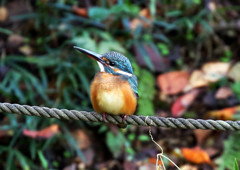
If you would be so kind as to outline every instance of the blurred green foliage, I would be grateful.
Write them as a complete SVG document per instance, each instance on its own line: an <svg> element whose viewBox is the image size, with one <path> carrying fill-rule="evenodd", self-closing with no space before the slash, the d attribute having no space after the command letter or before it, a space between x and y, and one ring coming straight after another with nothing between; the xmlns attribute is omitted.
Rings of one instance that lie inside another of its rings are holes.
<svg viewBox="0 0 240 170"><path fill-rule="evenodd" d="M235 142L240 140L240 134L239 132L235 132L225 141L224 142L224 149L223 154L217 161L218 166L219 164L219 169L222 170L227 169L231 169L236 166L235 164L240 162L240 146L236 144L237 143Z"/></svg>

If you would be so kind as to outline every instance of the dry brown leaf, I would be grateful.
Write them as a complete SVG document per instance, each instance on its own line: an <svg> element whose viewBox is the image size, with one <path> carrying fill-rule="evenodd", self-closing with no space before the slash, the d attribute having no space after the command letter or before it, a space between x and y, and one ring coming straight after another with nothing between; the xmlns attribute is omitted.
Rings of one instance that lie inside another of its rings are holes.
<svg viewBox="0 0 240 170"><path fill-rule="evenodd" d="M202 87L207 86L208 86L209 83L208 80L205 79L204 73L200 70L195 70L191 75L189 79L189 83L184 90L184 91L188 91L194 88Z"/></svg>
<svg viewBox="0 0 240 170"><path fill-rule="evenodd" d="M80 8L76 6L73 6L72 8L75 13L80 16L87 17L88 17L88 9L86 8Z"/></svg>
<svg viewBox="0 0 240 170"><path fill-rule="evenodd" d="M232 95L233 95L233 94L232 90L228 87L221 87L217 92L215 96L217 100L218 99L225 99Z"/></svg>
<svg viewBox="0 0 240 170"><path fill-rule="evenodd" d="M52 137L54 135L59 132L59 126L56 124L54 124L46 128L39 131L30 130L26 129L23 130L23 135L33 138L44 138L46 139Z"/></svg>
<svg viewBox="0 0 240 170"><path fill-rule="evenodd" d="M0 22L3 22L7 19L8 15L8 11L6 7L2 6L1 8L0 6Z"/></svg>
<svg viewBox="0 0 240 170"><path fill-rule="evenodd" d="M193 102L198 95L199 94L199 90L195 89L185 94L179 98L175 101L171 108L172 115L175 117L180 117Z"/></svg>
<svg viewBox="0 0 240 170"><path fill-rule="evenodd" d="M134 30L141 24L142 24L143 28L149 28L151 25L152 24L148 22L138 18L133 19L130 23L130 27L133 31ZM151 14L149 9L147 8L145 8L141 10L139 14L139 15L148 19L151 19Z"/></svg>
<svg viewBox="0 0 240 170"><path fill-rule="evenodd" d="M213 147L210 147L204 150L208 153L208 154L210 157L215 156L221 152L221 150Z"/></svg>
<svg viewBox="0 0 240 170"><path fill-rule="evenodd" d="M198 170L198 167L193 165L186 164L186 165L181 166L180 169L183 170Z"/></svg>
<svg viewBox="0 0 240 170"><path fill-rule="evenodd" d="M199 164L205 163L212 164L212 163L209 156L206 151L202 150L200 147L197 147L193 148L182 148L181 150L185 159L190 162L194 163Z"/></svg>
<svg viewBox="0 0 240 170"><path fill-rule="evenodd" d="M25 45L20 47L19 46L19 51L26 55L26 56L30 56L32 53L32 49L29 45Z"/></svg>
<svg viewBox="0 0 240 170"><path fill-rule="evenodd" d="M0 138L7 137L8 136L12 136L14 134L13 130L0 130Z"/></svg>
<svg viewBox="0 0 240 170"><path fill-rule="evenodd" d="M240 82L240 62L239 62L233 66L229 72L228 76L232 79L237 82Z"/></svg>
<svg viewBox="0 0 240 170"><path fill-rule="evenodd" d="M210 82L215 82L226 76L228 72L230 67L230 63L220 62L210 62L205 64L204 64L202 68L202 70L204 73L204 75L205 79L209 81Z"/></svg>
<svg viewBox="0 0 240 170"><path fill-rule="evenodd" d="M233 119L233 115L238 112L240 111L240 106L236 106L234 107L226 108L221 110L211 111L207 113L207 117L215 118L216 119L227 120L231 120Z"/></svg>
<svg viewBox="0 0 240 170"><path fill-rule="evenodd" d="M72 132L73 137L77 140L79 148L81 149L85 149L89 147L91 144L91 142L88 136L85 131L84 131L80 129L76 130Z"/></svg>
<svg viewBox="0 0 240 170"><path fill-rule="evenodd" d="M156 165L151 163L146 163L144 164L139 167L139 170L151 170L156 169Z"/></svg>
<svg viewBox="0 0 240 170"><path fill-rule="evenodd" d="M194 133L197 140L197 144L200 146L202 143L212 132L211 130L205 130L198 129L194 130Z"/></svg>
<svg viewBox="0 0 240 170"><path fill-rule="evenodd" d="M8 39L8 46L12 48L16 48L23 44L24 42L24 37L20 36L22 35L13 34L9 36Z"/></svg>
<svg viewBox="0 0 240 170"><path fill-rule="evenodd" d="M188 72L184 71L172 71L174 72L170 72L163 74L159 75L158 78L158 84L161 89L163 93L173 95L173 94L177 94L183 91L183 90L186 86L188 84L189 74Z"/></svg>
<svg viewBox="0 0 240 170"><path fill-rule="evenodd" d="M215 12L217 7L216 6L216 2L212 1L210 1L207 5L209 9L211 12Z"/></svg>

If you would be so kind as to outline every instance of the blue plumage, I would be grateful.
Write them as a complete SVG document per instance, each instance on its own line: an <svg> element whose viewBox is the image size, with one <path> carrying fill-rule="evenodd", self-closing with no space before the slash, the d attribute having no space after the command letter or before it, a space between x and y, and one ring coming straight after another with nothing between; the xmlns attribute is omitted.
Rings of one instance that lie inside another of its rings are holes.
<svg viewBox="0 0 240 170"><path fill-rule="evenodd" d="M133 90L136 94L138 97L138 82L136 76L133 74L133 70L130 62L128 58L121 54L117 52L111 52L113 51L103 54L102 56L109 60L111 64L113 64L114 67L125 72L132 74L132 76L131 77L126 75L124 75L120 73L115 72L113 69L107 66L104 66L105 71L112 74L117 75L121 75L123 79L127 79L130 84Z"/></svg>

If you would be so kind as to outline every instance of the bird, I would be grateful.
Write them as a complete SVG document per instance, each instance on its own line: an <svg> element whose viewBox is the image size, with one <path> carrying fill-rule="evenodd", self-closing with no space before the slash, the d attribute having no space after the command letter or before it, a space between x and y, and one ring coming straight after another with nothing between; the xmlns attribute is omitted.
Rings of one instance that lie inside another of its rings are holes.
<svg viewBox="0 0 240 170"><path fill-rule="evenodd" d="M138 84L137 77L134 75L132 67L129 59L120 53L112 51L105 53L101 55L83 48L78 47L74 45L74 48L82 53L95 60L96 60L101 71L97 72L91 84L90 91L90 96L92 105L94 110L99 113L103 115L103 119L106 123L106 118L107 114L116 115L123 115L123 123L125 126L126 117L129 115L133 115L136 109L137 104L137 100L139 96L138 93Z"/></svg>

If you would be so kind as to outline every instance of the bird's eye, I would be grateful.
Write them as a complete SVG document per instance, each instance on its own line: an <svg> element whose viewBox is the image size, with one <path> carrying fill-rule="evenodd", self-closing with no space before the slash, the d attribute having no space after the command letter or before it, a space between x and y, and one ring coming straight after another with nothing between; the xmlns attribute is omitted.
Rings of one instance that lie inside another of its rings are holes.
<svg viewBox="0 0 240 170"><path fill-rule="evenodd" d="M109 64L110 66L114 66L116 64L113 62L109 62Z"/></svg>
<svg viewBox="0 0 240 170"><path fill-rule="evenodd" d="M105 61L107 65L114 66L115 64L115 63L108 60L106 61Z"/></svg>

